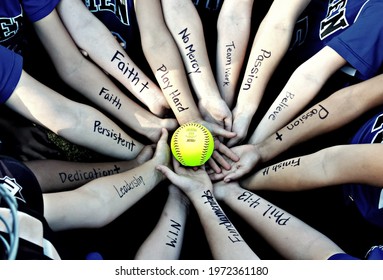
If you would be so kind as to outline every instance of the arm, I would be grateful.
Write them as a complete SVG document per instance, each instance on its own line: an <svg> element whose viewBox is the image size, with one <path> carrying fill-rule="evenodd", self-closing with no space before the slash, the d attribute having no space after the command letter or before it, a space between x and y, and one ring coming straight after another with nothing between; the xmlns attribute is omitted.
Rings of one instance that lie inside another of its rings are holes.
<svg viewBox="0 0 383 280"><path fill-rule="evenodd" d="M356 144L354 145L347 145L333 146L329 148L323 149L315 153L299 157L289 159L262 169L245 179L241 184L244 188L251 190L266 189L284 191L294 191L311 189L342 184L353 183L357 183L378 186L383 186L383 178L379 171L383 163L380 154L383 150L383 145L377 144Z"/></svg>
<svg viewBox="0 0 383 280"><path fill-rule="evenodd" d="M96 179L74 190L65 192L47 193L43 194L44 204L44 214L51 228L55 231L65 230L79 228L95 228L104 226L112 221L136 203L147 194L160 182L164 179L163 175L155 169L158 164L168 165L170 161L170 150L167 143L168 133L163 129L163 133L159 141L153 158L135 168L122 173Z"/></svg>
<svg viewBox="0 0 383 280"><path fill-rule="evenodd" d="M267 162L293 146L312 138L329 132L335 130L357 118L364 113L373 108L383 103L383 91L381 87L383 79L383 74L351 86L340 89L322 101L314 105L299 115L293 120L276 132L257 144L244 145L235 147L232 149L241 159L237 162L232 164L232 168L228 171L223 170L223 173L211 175L214 180L219 180L225 178L225 180L235 180L247 173L260 162Z"/></svg>
<svg viewBox="0 0 383 280"><path fill-rule="evenodd" d="M344 253L343 250L327 237L296 217L257 195L241 188L238 183L233 182L229 184L220 183L214 186L214 193L247 222L259 233L264 237L272 247L287 259L296 260L326 260L331 256L338 253ZM269 213L279 213L275 217Z"/></svg>
<svg viewBox="0 0 383 280"><path fill-rule="evenodd" d="M295 24L298 17L305 8L309 4L310 0L296 0L292 1L274 0L267 14L261 23L259 27L251 47L251 50L238 95L237 102L233 111L234 122L233 125L233 131L237 132L237 137L231 140L227 145L231 146L238 143L246 137L252 119L260 103L267 85L274 71L285 54L288 49Z"/></svg>
<svg viewBox="0 0 383 280"><path fill-rule="evenodd" d="M172 130L177 126L175 120L163 120L157 117L133 101L126 95L108 78L106 74L95 65L84 57L78 49L63 25L56 11L53 11L51 14L34 24L36 31L53 61L59 74L65 82L101 108L111 114L129 127L153 141L157 141L160 136L162 126ZM88 13L92 16L89 11L85 10L85 17ZM106 48L96 48L100 50L106 50ZM97 46L96 42L90 41L92 43ZM92 34L98 34L95 30ZM155 100L154 103L161 104ZM74 13L77 17L81 16ZM66 0L61 2L68 2ZM115 41L112 36L113 42ZM147 100L150 100L148 96Z"/></svg>
<svg viewBox="0 0 383 280"><path fill-rule="evenodd" d="M159 83L161 88L171 107L180 125L189 122L198 122L207 127L214 136L221 136L225 138L235 137L235 133L226 130L217 124L206 122L202 117L195 103L191 92L183 63L176 45L166 25L164 20L160 1L145 0L135 1L137 15L144 53ZM229 158L235 160L239 158L216 138L216 150L213 155L214 160L218 162L225 168L229 167L223 158L218 154L217 150ZM216 170L220 172L218 165L211 158L208 163Z"/></svg>
<svg viewBox="0 0 383 280"><path fill-rule="evenodd" d="M86 183L98 178L121 173L134 168L142 164L151 158L153 153L151 146L146 146L135 159L126 161L90 163L84 162L74 162L58 160L32 160L24 162L36 177L42 190L44 193L68 190L76 188Z"/></svg>
<svg viewBox="0 0 383 280"><path fill-rule="evenodd" d="M356 119L364 113L378 106L383 103L383 90L381 86L383 79L383 74L351 86L340 89L322 101L314 105L299 115L293 120L276 132L268 137L263 141L256 145L261 153L261 158L264 163L285 151L291 147L315 137L329 132L338 129Z"/></svg>
<svg viewBox="0 0 383 280"><path fill-rule="evenodd" d="M329 47L325 47L296 69L282 90L261 120L248 142L254 144L261 142L267 137L273 134L284 125L290 121L313 99L323 86L330 76L346 64L346 60Z"/></svg>
<svg viewBox="0 0 383 280"><path fill-rule="evenodd" d="M200 111L205 120L211 122L218 124L230 131L232 126L232 117L228 106L221 96L211 67L206 47L202 24L198 13L192 1L186 0L179 1L167 0L161 0L165 21L182 57L187 73L195 93L197 97Z"/></svg>
<svg viewBox="0 0 383 280"><path fill-rule="evenodd" d="M252 8L254 0L226 0L223 4L218 18L217 27L218 36L217 41L217 67L216 74L218 87L223 98L231 109L234 105L237 86L245 57L250 35Z"/></svg>
<svg viewBox="0 0 383 280"><path fill-rule="evenodd" d="M169 260L171 259L175 260L179 258L181 251L186 222L190 201L178 188L173 185L170 185L168 198L165 205L158 222L152 232L140 247L134 259L146 260L150 259L154 260L165 259Z"/></svg>
<svg viewBox="0 0 383 280"><path fill-rule="evenodd" d="M161 4L159 0L140 0L135 2L136 12L140 31L143 50L150 66L166 98L180 125L189 122L203 120L195 103L191 92L189 86L182 60L176 45L165 23L162 12Z"/></svg>
<svg viewBox="0 0 383 280"><path fill-rule="evenodd" d="M68 99L40 83L23 71L19 81L11 96L5 104L13 110L28 119L50 130L75 144L86 147L102 154L112 157L128 160L135 158L139 153L143 149L144 145L131 137L107 117L92 107L75 102Z"/></svg>
<svg viewBox="0 0 383 280"><path fill-rule="evenodd" d="M216 200L214 196L211 182L206 172L203 168L194 169L181 167L177 161L173 160L174 172L166 166L160 165L157 167L171 182L184 191L194 206L198 214L203 227L214 259L259 259L243 239Z"/></svg>
<svg viewBox="0 0 383 280"><path fill-rule="evenodd" d="M139 68L126 53L103 23L94 16L85 6L80 0L66 0L60 2L57 8L62 20L73 39L80 48L86 51L90 58L103 69L115 78L130 91L133 95L150 109L150 111L159 116L163 115L169 107L161 91L156 84L151 81Z"/></svg>

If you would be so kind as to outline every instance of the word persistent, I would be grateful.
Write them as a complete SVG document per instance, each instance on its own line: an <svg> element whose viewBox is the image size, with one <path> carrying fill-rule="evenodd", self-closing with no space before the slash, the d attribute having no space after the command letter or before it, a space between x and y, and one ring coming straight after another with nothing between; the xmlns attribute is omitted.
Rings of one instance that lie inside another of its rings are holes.
<svg viewBox="0 0 383 280"><path fill-rule="evenodd" d="M120 132L116 133L112 128L112 130L105 128L101 126L101 121L97 121L97 119L94 124L94 132L101 134L114 140L117 144L127 148L131 151L133 151L133 150L136 145L133 140L129 141L121 137L121 133Z"/></svg>

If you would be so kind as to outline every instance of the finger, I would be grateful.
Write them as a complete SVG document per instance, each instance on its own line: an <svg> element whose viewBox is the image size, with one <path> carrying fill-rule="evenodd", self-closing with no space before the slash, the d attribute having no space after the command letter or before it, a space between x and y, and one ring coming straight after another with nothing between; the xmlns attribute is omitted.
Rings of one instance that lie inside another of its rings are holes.
<svg viewBox="0 0 383 280"><path fill-rule="evenodd" d="M210 127L210 132L215 136L219 136L225 138L232 138L236 136L236 133L231 131L229 131L220 126L216 125L217 124L212 124Z"/></svg>
<svg viewBox="0 0 383 280"><path fill-rule="evenodd" d="M168 132L166 128L162 128L161 132L162 130L162 132L161 136L159 140L160 141L166 142L168 138Z"/></svg>
<svg viewBox="0 0 383 280"><path fill-rule="evenodd" d="M213 157L211 157L208 161L208 163L211 169L216 173L221 173L222 171L221 169L215 161ZM214 152L213 153L214 155Z"/></svg>
<svg viewBox="0 0 383 280"><path fill-rule="evenodd" d="M226 144L229 147L233 147L241 143L241 139L239 137L236 137L229 139Z"/></svg>
<svg viewBox="0 0 383 280"><path fill-rule="evenodd" d="M225 118L224 121L224 128L229 131L232 131L232 127L233 121L232 123L232 118Z"/></svg>
<svg viewBox="0 0 383 280"><path fill-rule="evenodd" d="M213 157L216 162L225 169L228 170L230 170L231 166L229 162L227 162L219 152L215 151L213 153Z"/></svg>
<svg viewBox="0 0 383 280"><path fill-rule="evenodd" d="M158 153L159 151L163 151L165 147L163 146L167 145L168 132L166 128L162 128L162 133L159 140L157 144L157 147L155 153Z"/></svg>
<svg viewBox="0 0 383 280"><path fill-rule="evenodd" d="M171 183L175 184L175 185L179 186L179 181L180 183L179 176L169 168L167 166L163 165L159 165L155 168L159 171L171 181Z"/></svg>
<svg viewBox="0 0 383 280"><path fill-rule="evenodd" d="M219 151L220 153L224 155L231 160L235 162L239 161L240 157L232 151L232 150L217 139L216 138L215 145L215 149Z"/></svg>
<svg viewBox="0 0 383 280"><path fill-rule="evenodd" d="M243 169L236 169L235 171L231 173L224 177L223 181L227 183L230 182L237 180L246 174L246 171Z"/></svg>
<svg viewBox="0 0 383 280"><path fill-rule="evenodd" d="M209 174L209 177L211 181L219 181L225 178L225 174L223 173L214 173L216 172Z"/></svg>

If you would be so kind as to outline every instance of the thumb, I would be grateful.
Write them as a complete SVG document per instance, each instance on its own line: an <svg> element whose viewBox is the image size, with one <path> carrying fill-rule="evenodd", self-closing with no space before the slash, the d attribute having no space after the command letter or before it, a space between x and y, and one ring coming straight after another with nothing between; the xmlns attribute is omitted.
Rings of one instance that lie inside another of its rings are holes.
<svg viewBox="0 0 383 280"><path fill-rule="evenodd" d="M159 171L171 181L171 183L176 184L174 185L179 185L179 184L181 180L179 175L177 174L172 170L168 167L164 165L159 165L155 168Z"/></svg>

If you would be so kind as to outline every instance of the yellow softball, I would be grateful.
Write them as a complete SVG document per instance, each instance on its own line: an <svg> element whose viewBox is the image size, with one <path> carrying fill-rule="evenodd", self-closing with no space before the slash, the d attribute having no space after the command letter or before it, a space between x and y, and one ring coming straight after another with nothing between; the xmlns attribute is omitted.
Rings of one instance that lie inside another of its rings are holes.
<svg viewBox="0 0 383 280"><path fill-rule="evenodd" d="M171 140L171 150L174 156L182 165L191 167L203 165L211 156L214 150L214 140L212 135L210 131L204 126L198 123L187 123L180 126L173 134Z"/></svg>

